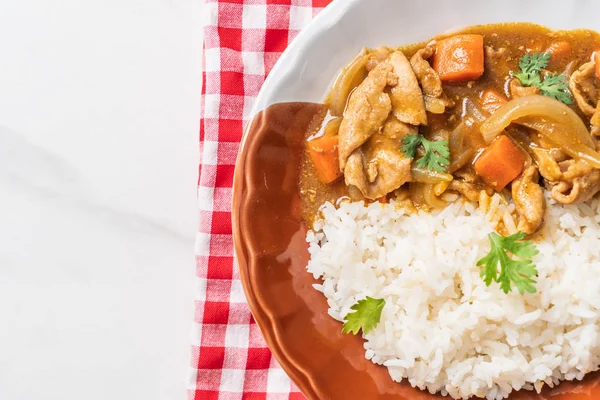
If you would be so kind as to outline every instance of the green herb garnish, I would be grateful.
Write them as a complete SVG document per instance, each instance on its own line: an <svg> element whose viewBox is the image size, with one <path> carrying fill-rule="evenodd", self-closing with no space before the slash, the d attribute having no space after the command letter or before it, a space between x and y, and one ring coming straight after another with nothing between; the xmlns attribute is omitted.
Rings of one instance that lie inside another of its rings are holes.
<svg viewBox="0 0 600 400"><path fill-rule="evenodd" d="M542 94L546 96L557 100L562 102L566 104L572 104L573 100L572 95L568 89L568 84L566 80L566 76L561 74L556 73L546 75L544 79L540 88Z"/></svg>
<svg viewBox="0 0 600 400"><path fill-rule="evenodd" d="M345 316L345 320L342 331L344 333L352 333L355 335L362 329L363 333L366 334L376 328L380 320L382 311L386 301L382 299L375 299L367 296L366 299L358 301L358 302L350 308L355 311L349 313Z"/></svg>
<svg viewBox="0 0 600 400"><path fill-rule="evenodd" d="M548 74L542 78L541 72L547 66L552 54L548 52L525 54L519 62L520 71L512 73L520 81L523 86L539 88L541 93L546 96L557 100L570 105L573 101L572 95L568 89L567 77L563 74Z"/></svg>
<svg viewBox="0 0 600 400"><path fill-rule="evenodd" d="M532 241L523 241L526 235L524 232L519 232L507 237L503 237L493 232L488 235L491 245L491 250L486 256L477 262L477 266L484 266L480 274L488 287L494 281L500 283L500 287L505 293L509 293L512 289L510 283L514 283L521 294L525 292L535 293L536 289L534 285L536 282L532 277L537 275L536 265L532 263L532 257L539 253ZM509 256L509 253L518 258L514 259ZM500 264L500 274L498 274L498 264Z"/></svg>
<svg viewBox="0 0 600 400"><path fill-rule="evenodd" d="M519 62L520 72L515 72L514 76L518 78L523 86L537 86L540 81L540 75L542 70L547 67L552 54L543 52L541 53L525 54Z"/></svg>
<svg viewBox="0 0 600 400"><path fill-rule="evenodd" d="M417 165L419 168L423 168L427 167L427 169L438 172L446 172L446 168L449 164L450 152L448 146L448 141L430 141L420 134L410 134L402 139L402 146L401 150L405 153L405 157L414 159L416 150L419 145L423 146L426 154L417 161Z"/></svg>

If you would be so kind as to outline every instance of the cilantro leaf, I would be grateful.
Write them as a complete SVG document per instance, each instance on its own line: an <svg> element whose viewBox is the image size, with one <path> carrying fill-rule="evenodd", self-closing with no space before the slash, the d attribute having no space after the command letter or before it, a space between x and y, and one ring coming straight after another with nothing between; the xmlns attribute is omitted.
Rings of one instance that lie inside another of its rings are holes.
<svg viewBox="0 0 600 400"><path fill-rule="evenodd" d="M420 145L423 137L422 135L414 134L410 134L402 139L402 145L401 151L405 153L405 158L414 158L417 147Z"/></svg>
<svg viewBox="0 0 600 400"><path fill-rule="evenodd" d="M507 237L503 237L493 232L488 235L491 245L491 249L489 253L477 262L477 266L484 266L480 274L487 286L490 286L493 281L500 283L500 287L506 294L512 290L511 286L513 282L522 295L524 292L535 293L536 289L534 285L537 282L531 278L538 274L535 265L532 261L532 257L539 253L532 241L523 241L526 235L524 232L519 232ZM518 258L519 259L510 258L509 253ZM500 264L500 272L498 275L498 264Z"/></svg>
<svg viewBox="0 0 600 400"><path fill-rule="evenodd" d="M518 78L521 83L522 86L533 87L539 87L541 84L541 78L539 73L521 73L517 72L512 74L517 78Z"/></svg>
<svg viewBox="0 0 600 400"><path fill-rule="evenodd" d="M513 76L519 79L522 85L528 87L536 87L540 89L541 94L570 105L573 101L572 95L568 89L568 83L565 75L553 74L547 74L543 79L541 73L543 69L547 67L552 53L541 53L525 54L519 62L520 72L513 72Z"/></svg>
<svg viewBox="0 0 600 400"><path fill-rule="evenodd" d="M405 136L402 140L403 145L401 149L407 158L415 158L415 153L418 146L422 145L426 154L417 161L417 166L420 168L426 168L433 171L442 172L446 172L446 168L449 164L450 153L447 141L430 141L420 134L413 134Z"/></svg>
<svg viewBox="0 0 600 400"><path fill-rule="evenodd" d="M366 334L376 328L380 320L382 311L385 305L385 299L375 299L367 296L366 299L358 301L358 302L350 308L355 312L351 312L346 315L342 330L343 333L351 333L355 335L362 329L364 334Z"/></svg>
<svg viewBox="0 0 600 400"><path fill-rule="evenodd" d="M572 104L573 100L571 93L568 89L568 85L567 80L565 75L556 73L546 75L540 86L539 86L542 94L562 102L566 104Z"/></svg>
<svg viewBox="0 0 600 400"><path fill-rule="evenodd" d="M446 168L449 164L450 153L447 141L439 141L435 142L424 139L422 143L425 149L425 156L418 160L417 166L423 169L426 165L429 170L440 172L446 172Z"/></svg>
<svg viewBox="0 0 600 400"><path fill-rule="evenodd" d="M548 52L539 52L531 54L525 54L520 61L519 66L522 71L514 75L520 74L525 77L530 76L539 75L543 69L547 67L552 54Z"/></svg>

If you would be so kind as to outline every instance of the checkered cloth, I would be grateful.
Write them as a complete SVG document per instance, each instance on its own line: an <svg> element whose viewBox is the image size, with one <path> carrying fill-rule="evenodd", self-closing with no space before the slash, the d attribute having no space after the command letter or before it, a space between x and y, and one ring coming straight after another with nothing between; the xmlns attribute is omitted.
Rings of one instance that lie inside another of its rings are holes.
<svg viewBox="0 0 600 400"><path fill-rule="evenodd" d="M234 260L231 220L231 206L234 166L243 128L249 117L249 112L266 76L288 44L297 34L330 0L207 0L204 11L205 19L204 61L200 147L201 156L198 191L200 222L196 241L197 273L199 285L199 295L196 306L192 352L192 370L190 379L188 400L281 399L305 399L271 354L248 308Z"/></svg>

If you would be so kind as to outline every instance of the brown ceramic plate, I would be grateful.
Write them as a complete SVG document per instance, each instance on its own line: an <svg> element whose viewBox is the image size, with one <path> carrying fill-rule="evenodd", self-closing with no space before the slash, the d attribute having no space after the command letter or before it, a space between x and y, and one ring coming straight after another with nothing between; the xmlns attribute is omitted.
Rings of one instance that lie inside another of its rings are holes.
<svg viewBox="0 0 600 400"><path fill-rule="evenodd" d="M288 101L320 102L336 72L364 46L397 45L418 42L452 28L471 25L506 21L527 20L562 29L582 27L599 30L600 6L593 2L565 1L555 10L541 0L507 0L491 2L474 2L467 0L419 2L336 0L297 39L284 54L270 75L256 103L252 122L246 129L236 167L234 184L233 219L235 250L246 295L253 314L271 349L285 370L309 399L383 399L412 400L441 398L392 381L385 368L373 364L365 359L362 338L341 333L341 324L328 316L325 298L311 286L317 282L304 270L309 256L305 240L306 227L301 218L298 182L304 132L317 122L321 107L312 103L284 103ZM582 383L565 383L540 395L523 391L511 396L510 399L600 399L600 386L596 376L590 376ZM362 21L379 21L368 29L361 30ZM568 13L578 7L586 8L587 12Z"/></svg>

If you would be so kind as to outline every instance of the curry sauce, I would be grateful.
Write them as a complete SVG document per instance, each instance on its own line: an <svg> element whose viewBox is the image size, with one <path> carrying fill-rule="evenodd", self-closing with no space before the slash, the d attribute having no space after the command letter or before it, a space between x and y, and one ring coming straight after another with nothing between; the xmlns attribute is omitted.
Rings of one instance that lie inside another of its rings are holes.
<svg viewBox="0 0 600 400"><path fill-rule="evenodd" d="M525 161L519 168L519 175L503 186L486 176L489 170L502 173L503 166L493 165L477 165L482 153L494 151L494 144L482 134L482 129L500 107L490 107L489 100L509 104L521 96L548 97L544 90L517 78L524 56L545 55L549 58L536 80L563 80L564 87L559 96L594 135L596 114L591 115L585 101L593 111L600 97L599 78L588 72L594 52L600 49L600 34L589 30L555 31L531 23L512 23L469 27L459 32L438 36L427 42L392 48L366 49L360 54L363 64L353 63L342 72L343 90L335 86L325 102L330 111L318 133L308 132L306 136L308 145L300 167L300 189L304 219L311 224L322 204L346 197L355 200L387 202L394 199L410 202L416 208L429 210L442 206L457 196L476 201L497 191L516 204L515 218L520 229L530 234L535 232L543 221L544 208L542 190L551 191L557 200L564 203L585 201L600 191L600 173L587 162L571 155L570 149L548 139L540 125L552 123L546 116L537 120L509 125L499 134L508 136L516 149L523 152ZM460 36L482 35L483 74L473 79L444 80L443 72L434 70L444 39ZM393 64L393 55L403 55L410 63L417 79L426 109L426 123L415 125L413 120L398 122L406 128L396 130L390 141L387 127L390 121L405 114L398 112L398 102L394 103L394 89L406 82L413 82L412 77L405 79L401 76L401 63ZM406 156L406 136L417 137L426 143L447 142L450 156L431 173L442 178L437 182L431 177L422 182L416 176L418 159L427 155L421 145L403 170L408 176L403 180L393 179L394 171L384 170ZM329 183L323 183L310 152L310 141L323 135L339 134L340 148L346 146L350 134L365 135L366 141L350 139L359 144L343 154L343 160L339 160L341 178ZM392 98L390 116L366 128L375 110L353 118L351 113L362 109L354 103L369 104L368 96L375 94L375 84L385 87L379 95ZM336 119L336 132L324 132L330 118ZM390 184L380 190L370 190L379 183ZM428 84L441 80L441 90ZM394 142L399 156L389 149ZM376 147L387 140L386 148ZM358 160L350 167L351 156ZM591 160L598 154L593 147ZM392 65L386 69L380 66L386 63ZM494 159L502 164L501 156Z"/></svg>

